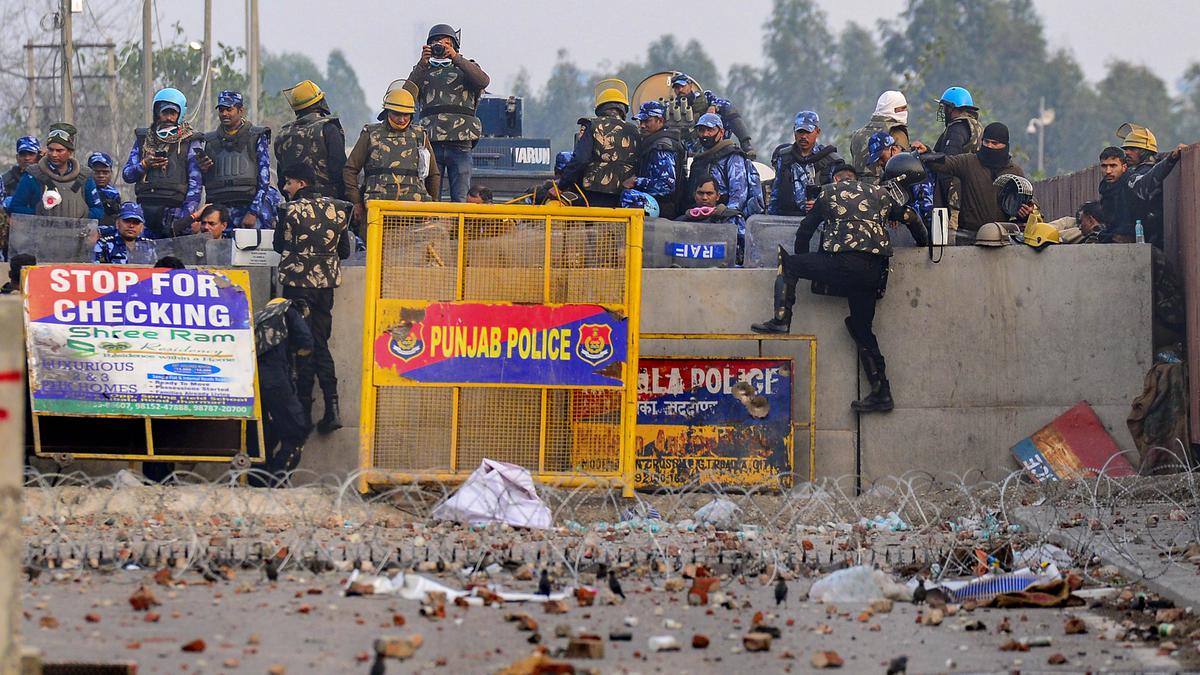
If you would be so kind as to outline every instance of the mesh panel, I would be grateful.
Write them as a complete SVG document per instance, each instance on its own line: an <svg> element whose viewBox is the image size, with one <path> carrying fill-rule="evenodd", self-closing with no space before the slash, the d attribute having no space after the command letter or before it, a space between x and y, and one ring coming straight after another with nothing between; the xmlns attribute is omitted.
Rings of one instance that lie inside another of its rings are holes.
<svg viewBox="0 0 1200 675"><path fill-rule="evenodd" d="M403 387L382 387L377 389L373 461L373 467L390 471L450 469L450 462L453 388Z"/></svg>
<svg viewBox="0 0 1200 675"><path fill-rule="evenodd" d="M487 458L517 464L533 471L538 471L541 393L539 389L491 388L462 388L460 396L458 470L468 472L477 467L483 458Z"/></svg>
<svg viewBox="0 0 1200 675"><path fill-rule="evenodd" d="M467 243L464 294L463 299L469 301L493 301L544 302L545 220L472 217L465 220Z"/></svg>
<svg viewBox="0 0 1200 675"><path fill-rule="evenodd" d="M552 264L555 269L565 272L566 288L553 288L551 302L571 303L623 304L625 300L626 223L561 220L555 218L552 222L552 228L562 232L562 238L553 240Z"/></svg>
<svg viewBox="0 0 1200 675"><path fill-rule="evenodd" d="M619 469L620 447L620 414L621 392L617 390L549 390L548 397L546 470L552 472L580 471L588 474L617 473Z"/></svg>
<svg viewBox="0 0 1200 675"><path fill-rule="evenodd" d="M381 298L451 301L455 299L458 258L458 244L457 239L458 217L425 217L385 215L383 219Z"/></svg>

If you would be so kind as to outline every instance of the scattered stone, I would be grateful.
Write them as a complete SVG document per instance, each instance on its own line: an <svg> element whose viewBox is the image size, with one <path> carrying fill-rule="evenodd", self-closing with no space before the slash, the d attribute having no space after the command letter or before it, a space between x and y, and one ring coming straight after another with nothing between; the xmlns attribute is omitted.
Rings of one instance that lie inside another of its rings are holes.
<svg viewBox="0 0 1200 675"><path fill-rule="evenodd" d="M154 595L153 593L143 586L140 586L129 598L129 602L132 608L136 611L147 611L152 607L157 606L161 604Z"/></svg>
<svg viewBox="0 0 1200 675"><path fill-rule="evenodd" d="M695 649L706 649L710 643L710 639L706 636L702 634L695 634L692 638L692 647Z"/></svg>
<svg viewBox="0 0 1200 675"><path fill-rule="evenodd" d="M569 608L566 602L562 600L550 600L543 603L544 610L549 614L564 614L568 612Z"/></svg>
<svg viewBox="0 0 1200 675"><path fill-rule="evenodd" d="M1156 610L1155 621L1161 623L1172 623L1181 621L1185 617L1186 611L1184 608L1165 608Z"/></svg>
<svg viewBox="0 0 1200 675"><path fill-rule="evenodd" d="M747 652L769 651L772 638L770 634L761 632L751 632L742 637L743 646Z"/></svg>
<svg viewBox="0 0 1200 675"><path fill-rule="evenodd" d="M401 627L406 624L406 620L403 615L395 612L392 616L392 625L396 627Z"/></svg>
<svg viewBox="0 0 1200 675"><path fill-rule="evenodd" d="M780 639L782 634L778 627L756 623L752 627L751 632L757 632L769 634L774 639Z"/></svg>
<svg viewBox="0 0 1200 675"><path fill-rule="evenodd" d="M676 592L684 590L686 587L686 580L682 578L676 577L668 579L664 582L664 591L669 592Z"/></svg>
<svg viewBox="0 0 1200 675"><path fill-rule="evenodd" d="M536 675L562 673L572 674L576 672L575 668L569 663L553 659L548 655L545 647L537 647L533 653L514 662L507 667L498 671L498 675Z"/></svg>
<svg viewBox="0 0 1200 675"><path fill-rule="evenodd" d="M1059 653L1054 653L1048 657L1047 662L1050 665L1063 665L1068 663L1068 659L1063 654Z"/></svg>
<svg viewBox="0 0 1200 675"><path fill-rule="evenodd" d="M840 668L845 662L836 651L828 650L815 652L811 658L810 663L815 669Z"/></svg>
<svg viewBox="0 0 1200 675"><path fill-rule="evenodd" d="M528 564L524 564L517 569L513 574L514 579L520 581L531 581L534 577L534 569L532 565Z"/></svg>
<svg viewBox="0 0 1200 675"><path fill-rule="evenodd" d="M98 623L101 619L99 615L95 613L87 613L84 618L86 622L91 623Z"/></svg>
<svg viewBox="0 0 1200 675"><path fill-rule="evenodd" d="M682 628L682 623L676 620L672 619L666 619L662 622L665 629L672 630L677 630Z"/></svg>
<svg viewBox="0 0 1200 675"><path fill-rule="evenodd" d="M1012 631L1010 622L1008 617L1004 617L997 626L996 632L999 634L1003 633L1006 634L1010 634Z"/></svg>
<svg viewBox="0 0 1200 675"><path fill-rule="evenodd" d="M944 618L944 610L935 608L930 610L928 614L923 617L922 624L925 625L937 626L941 624Z"/></svg>
<svg viewBox="0 0 1200 675"><path fill-rule="evenodd" d="M889 613L893 610L894 604L893 600L889 599L876 599L870 605L870 610L875 614Z"/></svg>
<svg viewBox="0 0 1200 675"><path fill-rule="evenodd" d="M614 631L609 633L609 640L614 642L618 641L625 642L632 641L632 631Z"/></svg>
<svg viewBox="0 0 1200 675"><path fill-rule="evenodd" d="M1084 634L1088 633L1086 624L1082 619L1075 617L1068 617L1064 623L1064 631L1066 635Z"/></svg>
<svg viewBox="0 0 1200 675"><path fill-rule="evenodd" d="M511 612L504 615L504 619L509 622L516 622L519 630L523 631L536 632L538 628L538 623L532 616L524 612Z"/></svg>
<svg viewBox="0 0 1200 675"><path fill-rule="evenodd" d="M584 587L580 587L575 590L575 596L580 607L585 607L594 605L595 599L597 594L597 590Z"/></svg>
<svg viewBox="0 0 1200 675"><path fill-rule="evenodd" d="M1013 652L1013 651L1020 652L1027 652L1031 648L1026 644L1016 640L1009 640L1000 646L1000 651Z"/></svg>
<svg viewBox="0 0 1200 675"><path fill-rule="evenodd" d="M196 639L184 644L181 649L183 652L196 653L203 653L206 649L206 644L204 640L200 639Z"/></svg>
<svg viewBox="0 0 1200 675"><path fill-rule="evenodd" d="M593 659L604 659L604 644L600 637L592 635L581 635L570 639L565 654L566 658Z"/></svg>
<svg viewBox="0 0 1200 675"><path fill-rule="evenodd" d="M555 626L555 636L558 638L569 638L573 633L572 627L568 624L559 624Z"/></svg>
<svg viewBox="0 0 1200 675"><path fill-rule="evenodd" d="M977 631L986 631L986 625L981 621L977 620L973 620L964 625L964 630L972 632Z"/></svg>
<svg viewBox="0 0 1200 675"><path fill-rule="evenodd" d="M1049 646L1053 643L1051 637L1047 636L1028 636L1020 639L1021 643L1029 647L1042 647Z"/></svg>
<svg viewBox="0 0 1200 675"><path fill-rule="evenodd" d="M158 623L161 617L158 612L147 612L144 617L144 621L148 623Z"/></svg>
<svg viewBox="0 0 1200 675"><path fill-rule="evenodd" d="M423 637L419 634L414 634L408 637L400 637L380 638L376 639L373 646L376 654L387 658L408 659L417 651L423 643Z"/></svg>

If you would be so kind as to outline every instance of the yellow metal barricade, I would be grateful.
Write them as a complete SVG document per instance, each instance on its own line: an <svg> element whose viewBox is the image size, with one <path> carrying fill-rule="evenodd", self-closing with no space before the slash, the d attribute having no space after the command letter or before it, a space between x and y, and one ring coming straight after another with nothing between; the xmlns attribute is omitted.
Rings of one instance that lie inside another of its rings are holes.
<svg viewBox="0 0 1200 675"><path fill-rule="evenodd" d="M453 481L465 478L486 458L524 466L540 480L563 486L619 485L632 494L643 214L641 210L510 205L488 205L371 201L368 210L368 252L363 344L362 408L359 488L418 480Z"/></svg>

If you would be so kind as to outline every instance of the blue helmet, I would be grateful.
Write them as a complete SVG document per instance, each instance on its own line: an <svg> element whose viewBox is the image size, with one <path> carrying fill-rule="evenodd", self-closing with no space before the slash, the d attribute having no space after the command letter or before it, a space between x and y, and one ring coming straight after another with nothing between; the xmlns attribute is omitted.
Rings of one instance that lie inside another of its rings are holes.
<svg viewBox="0 0 1200 675"><path fill-rule="evenodd" d="M965 88L956 86L952 86L944 91L938 103L952 106L956 108L976 108L971 93Z"/></svg>
<svg viewBox="0 0 1200 675"><path fill-rule="evenodd" d="M185 95L177 89L171 88L165 88L158 91L155 95L153 101L153 109L155 116L163 103L169 104L179 109L179 116L181 120L186 116L187 110L187 103Z"/></svg>
<svg viewBox="0 0 1200 675"><path fill-rule="evenodd" d="M656 199L651 195L641 191L631 189L627 189L622 192L620 203L620 208L642 208L647 217L659 217L660 213L660 208Z"/></svg>

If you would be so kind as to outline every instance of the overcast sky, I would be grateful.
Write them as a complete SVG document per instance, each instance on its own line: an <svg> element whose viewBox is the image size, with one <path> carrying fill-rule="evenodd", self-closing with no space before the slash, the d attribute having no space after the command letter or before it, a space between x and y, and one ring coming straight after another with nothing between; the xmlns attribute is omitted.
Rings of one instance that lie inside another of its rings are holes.
<svg viewBox="0 0 1200 675"><path fill-rule="evenodd" d="M679 2L612 0L603 3L472 0L432 3L373 0L260 0L260 36L264 50L305 52L322 65L329 51L340 47L356 70L369 99L382 94L391 80L407 75L431 24L446 22L462 29L464 54L477 60L492 77L491 92L505 95L521 66L526 68L537 85L546 79L559 48L566 48L579 66L591 69L607 61L614 64L643 56L647 44L663 33L674 33L681 43L693 38L702 42L723 73L734 63L756 63L761 57L762 24L769 15L772 0L687 0ZM1092 82L1102 78L1106 62L1119 57L1151 67L1173 88L1191 60L1200 60L1195 31L1200 24L1200 1L1191 0L1033 0L1043 19L1049 44L1070 48ZM835 31L851 20L872 28L878 19L891 19L905 4L898 0L855 1L817 0ZM243 1L215 0L214 39L240 45L244 39ZM157 9L164 30L178 20L201 36L201 0L158 0Z"/></svg>

